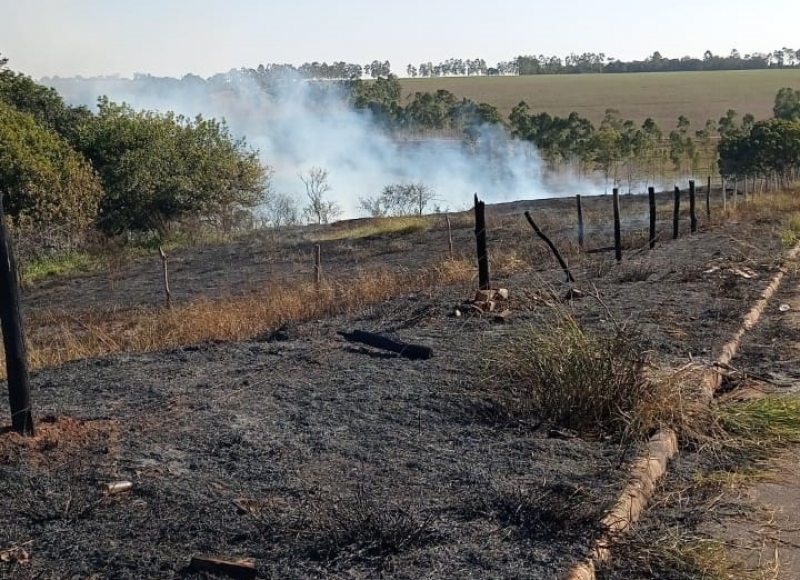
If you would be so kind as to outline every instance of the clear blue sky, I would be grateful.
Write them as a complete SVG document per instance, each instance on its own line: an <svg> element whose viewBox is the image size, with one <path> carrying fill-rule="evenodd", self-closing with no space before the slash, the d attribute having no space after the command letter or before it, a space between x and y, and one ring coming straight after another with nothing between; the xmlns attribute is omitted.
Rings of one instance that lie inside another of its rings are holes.
<svg viewBox="0 0 800 580"><path fill-rule="evenodd" d="M571 52L600 52L624 60L644 58L656 50L669 57L701 56L705 50L727 55L733 47L742 53L765 52L786 46L800 50L800 0L678 0L654 2L619 0L578 0L545 2L538 0L451 1L423 0L384 2L370 0L0 0L0 52L9 58L11 67L36 77L114 74L129 76L136 72L178 77L191 72L202 76L270 62L301 64L307 61L345 61L363 64L376 59L390 61L395 72L404 72L407 64L458 58L485 58L490 65L523 54L555 54L561 57Z"/></svg>

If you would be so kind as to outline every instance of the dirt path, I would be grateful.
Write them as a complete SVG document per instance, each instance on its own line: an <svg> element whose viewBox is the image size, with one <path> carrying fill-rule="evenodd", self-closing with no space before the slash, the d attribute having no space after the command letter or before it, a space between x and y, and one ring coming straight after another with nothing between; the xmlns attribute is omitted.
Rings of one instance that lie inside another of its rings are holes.
<svg viewBox="0 0 800 580"><path fill-rule="evenodd" d="M730 544L743 559L745 566L775 571L767 577L779 580L795 580L800 577L800 450L793 448L763 465L763 480L739 492L747 518L729 518L708 526L708 532ZM744 341L740 354L733 362L734 366L757 379L768 396L800 396L800 278L796 269L783 285L758 326Z"/></svg>

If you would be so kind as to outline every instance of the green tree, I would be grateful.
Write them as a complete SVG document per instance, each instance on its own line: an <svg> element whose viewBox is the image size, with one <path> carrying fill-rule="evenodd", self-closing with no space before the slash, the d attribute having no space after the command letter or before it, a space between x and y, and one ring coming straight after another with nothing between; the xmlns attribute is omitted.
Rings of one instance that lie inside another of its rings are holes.
<svg viewBox="0 0 800 580"><path fill-rule="evenodd" d="M800 90L784 87L777 92L776 96L773 111L775 117L779 119L790 120L800 120Z"/></svg>
<svg viewBox="0 0 800 580"><path fill-rule="evenodd" d="M411 128L420 129L444 129L450 127L453 122L453 112L458 102L456 96L449 91L441 89L434 93L426 92L417 92L406 108L404 117Z"/></svg>
<svg viewBox="0 0 800 580"><path fill-rule="evenodd" d="M76 127L87 117L92 115L86 107L70 107L65 104L62 98L55 89L46 87L35 82L28 76L0 67L0 100L12 105L18 110L30 114L41 124L45 127L55 131L72 143L75 136Z"/></svg>
<svg viewBox="0 0 800 580"><path fill-rule="evenodd" d="M391 74L386 77L379 77L372 81L357 80L350 82L350 101L355 109L369 110L379 122L389 129L398 126L403 113L403 109L400 102L402 93L402 87L396 76Z"/></svg>
<svg viewBox="0 0 800 580"><path fill-rule="evenodd" d="M669 156L676 171L681 171L684 160L689 160L694 168L697 162L697 154L694 142L689 132L690 122L688 118L681 114L678 119L677 129L670 132L669 139L670 148L669 151Z"/></svg>
<svg viewBox="0 0 800 580"><path fill-rule="evenodd" d="M788 186L797 174L800 167L800 121L773 118L755 123L746 138L746 148L749 155L748 167L751 174L762 175L775 174L784 186Z"/></svg>
<svg viewBox="0 0 800 580"><path fill-rule="evenodd" d="M590 158L594 163L596 168L603 173L607 188L610 178L616 183L618 162L626 156L625 144L622 132L624 128L624 122L616 109L607 109L603 120L599 128L592 136L589 147L590 153Z"/></svg>
<svg viewBox="0 0 800 580"><path fill-rule="evenodd" d="M17 110L7 103L0 101L0 182L6 191L5 202L6 212L15 219L45 226L64 226L74 232L85 230L94 222L103 192L99 179L89 164L53 131L41 126L32 115Z"/></svg>
<svg viewBox="0 0 800 580"><path fill-rule="evenodd" d="M101 208L100 226L106 231L117 232L128 230L154 230L164 233L172 222L189 216L210 219L224 226L234 213L244 208L253 208L262 201L269 187L270 172L262 166L256 153L248 148L245 140L234 140L224 122L198 117L191 119L169 113L163 115L146 111L136 112L127 105L114 103L105 98L100 98L98 115L84 121L77 133L76 144L92 163L101 176L106 192Z"/></svg>

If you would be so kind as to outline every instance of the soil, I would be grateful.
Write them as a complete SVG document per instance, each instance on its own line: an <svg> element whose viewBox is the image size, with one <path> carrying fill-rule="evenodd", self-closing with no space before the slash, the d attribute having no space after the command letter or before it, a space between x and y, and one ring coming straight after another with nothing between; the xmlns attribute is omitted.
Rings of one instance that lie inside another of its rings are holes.
<svg viewBox="0 0 800 580"><path fill-rule="evenodd" d="M635 456L636 446L601 437L577 436L498 414L483 371L487 352L499 357L515 331L532 325L547 329L555 302L569 309L587 330L630 329L660 367L710 362L779 266L781 249L777 223L704 222L692 236L684 218L680 240L671 240L671 223L659 222L661 236L654 250L646 250L646 199L625 197L625 258L617 265L610 253L577 253L571 200L521 202L488 208L492 260L513 254L530 262L521 272L497 267L493 285L510 289L511 320L503 325L490 316L453 314L475 291L475 282L438 288L409 288L405 294L363 310L322 320L298 321L238 343L208 342L171 350L82 360L34 372L32 396L39 434L31 441L0 433L0 578L211 578L214 574L189 570L190 557L197 554L253 559L261 578L559 578L585 554L598 532L594 523L625 483L628 460ZM310 279L313 230L297 230L175 252L171 256L173 297L180 302L253 291L269 282ZM24 290L25 319L43 322L51 312L92 313L161 304L160 263L154 258L115 264L111 271L40 283ZM442 260L448 250L445 220L427 231L322 242L326 275L346 283L347 277L384 269L410 269ZM414 360L345 341L337 332L353 328L384 333L398 340L433 347L431 360ZM584 198L589 248L609 246L610 197ZM519 213L526 208L568 256L577 282L571 285ZM475 244L468 218L455 216L453 236L457 254L470 255ZM131 480L129 492L104 495L103 484ZM584 296L565 303L558 299L577 286ZM29 334L55 331L40 322ZM773 350L752 355L773 358Z"/></svg>

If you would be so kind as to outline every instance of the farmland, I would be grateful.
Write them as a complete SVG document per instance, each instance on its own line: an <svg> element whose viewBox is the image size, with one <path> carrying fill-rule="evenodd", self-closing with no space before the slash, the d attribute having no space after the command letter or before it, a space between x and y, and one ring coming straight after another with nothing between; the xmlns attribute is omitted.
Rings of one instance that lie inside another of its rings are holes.
<svg viewBox="0 0 800 580"><path fill-rule="evenodd" d="M654 118L661 127L673 128L679 115L688 116L693 127L701 128L707 119L719 119L731 108L740 114L751 113L758 119L771 117L775 94L781 87L800 87L800 70L758 70L753 71L735 71L609 74L541 75L494 77L448 77L417 79L401 79L404 96L426 91L447 90L459 97L496 105L505 119L513 107L523 100L535 111L545 111L553 115L565 116L574 111L598 125L607 108L619 108L622 117L641 122L648 117Z"/></svg>

